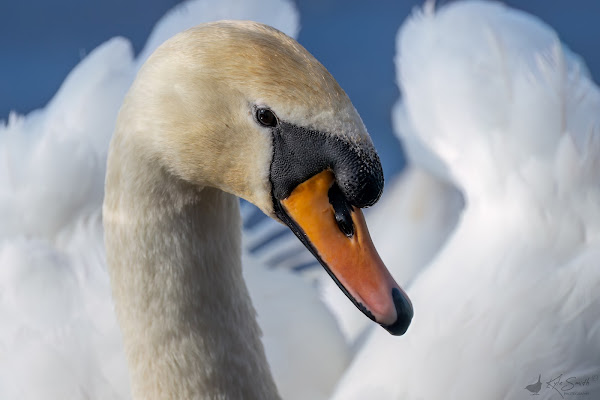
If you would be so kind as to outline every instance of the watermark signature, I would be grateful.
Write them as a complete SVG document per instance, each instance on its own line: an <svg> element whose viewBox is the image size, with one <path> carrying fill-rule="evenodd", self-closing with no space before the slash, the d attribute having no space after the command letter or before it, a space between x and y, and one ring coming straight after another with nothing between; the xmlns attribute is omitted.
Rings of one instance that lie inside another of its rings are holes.
<svg viewBox="0 0 600 400"><path fill-rule="evenodd" d="M525 387L532 395L539 395L540 391L545 390L551 390L556 392L563 399L567 396L586 396L590 394L588 390L591 385L595 386L600 378L598 374L580 377L574 376L567 376L563 373L546 380L542 380L541 373L538 377L537 381ZM544 382L546 386L542 386Z"/></svg>

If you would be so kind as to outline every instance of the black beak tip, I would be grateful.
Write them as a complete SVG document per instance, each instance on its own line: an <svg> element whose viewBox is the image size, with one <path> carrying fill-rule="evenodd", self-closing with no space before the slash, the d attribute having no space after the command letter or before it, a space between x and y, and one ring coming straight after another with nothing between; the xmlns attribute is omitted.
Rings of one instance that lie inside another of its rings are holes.
<svg viewBox="0 0 600 400"><path fill-rule="evenodd" d="M399 288L392 288L392 295L397 314L397 319L392 325L380 325L391 334L395 336L401 336L406 332L412 320L414 313L412 305L410 301L406 295L400 292Z"/></svg>

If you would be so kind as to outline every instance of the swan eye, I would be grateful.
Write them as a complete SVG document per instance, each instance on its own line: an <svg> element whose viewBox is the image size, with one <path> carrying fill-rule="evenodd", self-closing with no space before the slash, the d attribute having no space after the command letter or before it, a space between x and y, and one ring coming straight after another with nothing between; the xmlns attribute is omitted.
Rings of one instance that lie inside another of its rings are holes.
<svg viewBox="0 0 600 400"><path fill-rule="evenodd" d="M256 112L256 117L258 121L261 125L269 127L273 127L277 125L278 122L276 117L274 113L269 109L265 108L259 108Z"/></svg>

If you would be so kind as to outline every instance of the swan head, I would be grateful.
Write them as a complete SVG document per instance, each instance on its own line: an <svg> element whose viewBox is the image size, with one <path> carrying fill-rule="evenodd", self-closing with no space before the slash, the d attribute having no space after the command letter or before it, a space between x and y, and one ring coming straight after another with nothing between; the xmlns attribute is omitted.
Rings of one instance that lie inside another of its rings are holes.
<svg viewBox="0 0 600 400"><path fill-rule="evenodd" d="M360 208L374 205L383 191L383 172L378 157L364 125L346 94L323 66L293 39L270 27L253 22L223 21L198 26L175 36L158 48L141 69L122 107L113 141L134 154L154 161L176 178L198 187L214 187L250 201L271 217L288 225L318 259L348 297L368 316L396 335L406 332L413 314L410 300L390 275L373 247Z"/></svg>

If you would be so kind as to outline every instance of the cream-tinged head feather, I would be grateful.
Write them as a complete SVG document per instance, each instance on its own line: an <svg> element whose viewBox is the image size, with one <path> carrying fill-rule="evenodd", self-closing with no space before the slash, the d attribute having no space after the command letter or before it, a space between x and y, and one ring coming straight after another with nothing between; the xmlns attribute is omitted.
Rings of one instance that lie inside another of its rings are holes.
<svg viewBox="0 0 600 400"><path fill-rule="evenodd" d="M260 126L255 119L256 107L267 106L273 110L279 119L300 126L338 136L359 147L372 149L372 143L360 118L347 96L327 70L296 41L273 28L255 22L237 21L223 21L202 25L183 32L166 42L153 54L142 68L122 108L114 141L126 140L135 152L160 161L170 172L186 181L199 186L212 186L244 198L260 207L267 215L274 215L269 180L269 168L272 156L272 139L268 130Z"/></svg>

